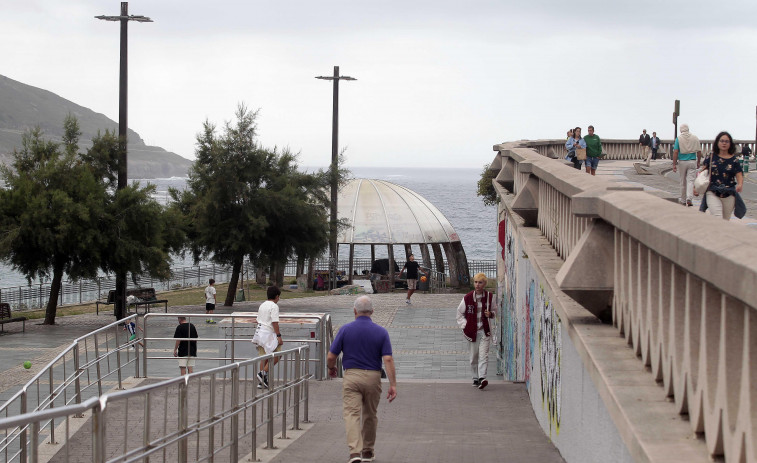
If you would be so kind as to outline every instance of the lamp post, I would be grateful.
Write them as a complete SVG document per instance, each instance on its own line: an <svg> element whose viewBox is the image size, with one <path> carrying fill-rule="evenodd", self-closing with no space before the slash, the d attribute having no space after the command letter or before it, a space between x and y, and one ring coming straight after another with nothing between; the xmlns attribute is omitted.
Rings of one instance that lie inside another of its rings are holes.
<svg viewBox="0 0 757 463"><path fill-rule="evenodd" d="M337 240L337 201L338 179L338 118L339 80L358 80L352 77L339 75L339 66L334 66L333 76L317 76L316 79L329 80L333 80L333 103L332 126L332 141L331 180L330 230L329 241L329 289L336 288L336 271L338 255Z"/></svg>
<svg viewBox="0 0 757 463"><path fill-rule="evenodd" d="M119 124L118 128L119 142L119 151L117 185L118 190L124 189L127 185L127 135L128 123L127 119L128 99L128 83L127 26L129 21L146 22L153 22L149 17L128 14L128 2L121 2L121 14L117 16L95 16L96 19L120 22L120 64L119 87ZM126 312L126 288L127 276L125 270L116 269L116 298L114 306L114 313L117 319L125 318Z"/></svg>

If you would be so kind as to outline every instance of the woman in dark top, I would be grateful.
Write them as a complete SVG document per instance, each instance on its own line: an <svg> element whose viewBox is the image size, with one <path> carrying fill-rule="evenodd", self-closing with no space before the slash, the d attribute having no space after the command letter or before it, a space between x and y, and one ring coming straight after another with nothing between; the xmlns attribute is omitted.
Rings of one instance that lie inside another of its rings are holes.
<svg viewBox="0 0 757 463"><path fill-rule="evenodd" d="M712 215L719 216L728 221L733 212L743 186L743 174L740 161L735 154L735 147L731 135L725 131L719 133L716 138L711 155L703 163L700 169L705 170L710 168L711 162L710 184L703 200L703 210L708 209Z"/></svg>

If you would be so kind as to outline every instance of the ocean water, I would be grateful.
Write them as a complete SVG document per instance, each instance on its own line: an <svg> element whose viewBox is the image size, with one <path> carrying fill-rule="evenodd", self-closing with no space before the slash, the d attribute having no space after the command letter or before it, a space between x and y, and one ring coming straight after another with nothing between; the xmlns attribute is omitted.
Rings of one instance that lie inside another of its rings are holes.
<svg viewBox="0 0 757 463"><path fill-rule="evenodd" d="M496 251L496 207L486 207L476 194L477 183L482 169L407 168L364 168L356 167L350 169L352 177L385 180L408 188L421 195L439 209L450 222L460 237L468 259L473 260L494 260ZM164 204L169 200L168 189L172 187L182 190L186 187L186 178L179 177L161 179L135 180L141 183L149 183L156 186L155 199ZM0 262L0 288L27 284L26 278ZM174 255L173 267L189 266L193 264L191 257L183 258ZM356 246L356 257L368 257L370 251L368 246ZM399 262L404 261L404 250L395 246L395 255ZM346 258L347 247L343 245L340 249L340 258ZM377 257L385 257L386 250L377 248Z"/></svg>

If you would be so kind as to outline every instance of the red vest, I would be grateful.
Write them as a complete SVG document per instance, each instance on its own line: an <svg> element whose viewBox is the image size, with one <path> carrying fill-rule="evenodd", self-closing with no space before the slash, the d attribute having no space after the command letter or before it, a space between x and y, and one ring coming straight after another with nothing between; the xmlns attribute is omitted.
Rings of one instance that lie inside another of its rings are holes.
<svg viewBox="0 0 757 463"><path fill-rule="evenodd" d="M463 335L468 341L475 342L476 340L478 328L478 319L479 315L477 309L477 304L474 295L476 291L471 291L464 296L465 312L466 324L463 330ZM483 314L489 307L490 317L494 317L494 309L492 306L493 298L493 294L484 290L481 300L482 305L481 314ZM490 337L490 329L487 317L481 315L482 322L482 327L486 336Z"/></svg>

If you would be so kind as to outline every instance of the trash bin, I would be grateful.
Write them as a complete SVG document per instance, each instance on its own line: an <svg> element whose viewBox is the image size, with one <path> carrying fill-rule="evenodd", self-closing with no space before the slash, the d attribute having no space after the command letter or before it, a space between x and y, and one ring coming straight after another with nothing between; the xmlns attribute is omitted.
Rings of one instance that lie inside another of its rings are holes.
<svg viewBox="0 0 757 463"><path fill-rule="evenodd" d="M748 173L749 171L749 155L743 155L742 158L742 169L743 173Z"/></svg>
<svg viewBox="0 0 757 463"><path fill-rule="evenodd" d="M245 300L245 298L244 289L239 289L236 294L235 302L244 302Z"/></svg>

